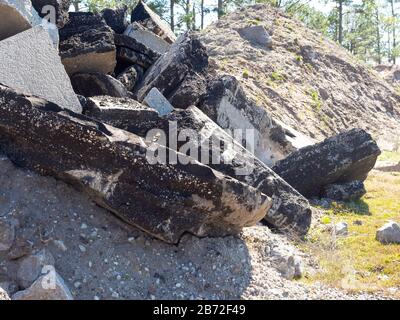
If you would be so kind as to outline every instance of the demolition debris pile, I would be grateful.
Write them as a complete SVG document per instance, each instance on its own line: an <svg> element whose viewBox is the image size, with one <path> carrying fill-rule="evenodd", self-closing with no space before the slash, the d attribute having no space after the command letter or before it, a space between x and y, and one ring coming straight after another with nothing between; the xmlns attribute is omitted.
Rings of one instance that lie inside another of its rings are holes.
<svg viewBox="0 0 400 320"><path fill-rule="evenodd" d="M311 209L307 198L326 196L340 200L356 198L364 194L363 183L381 151L366 130L358 129L346 131L317 144L312 139L290 127L293 123L284 123L255 99L241 77L219 70L210 55L215 56L215 48L208 38L210 33L188 32L176 38L169 26L140 1L131 14L131 23L127 22L126 9L105 9L99 14L84 12L68 12L69 0L28 1L0 0L0 58L2 62L0 77L0 150L16 165L70 184L126 223L168 243L177 244L186 233L201 237L233 235L260 222L291 236L304 236L310 227ZM244 18L242 26L236 22L229 31L251 48L267 55L276 49L274 35L263 25L249 25ZM13 262L30 256L24 239L17 243L13 234L16 225L4 219L4 233L0 239L1 249ZM219 152L219 161L203 162L182 149L189 141L199 155L202 151L204 141L230 141L229 146L211 143L209 153ZM38 292L38 268L26 281L18 281L15 298L30 298L36 294L42 297L47 292ZM55 5L57 15L56 24L41 23L38 15L44 5ZM197 133L183 141L162 141L158 133L149 137L149 132L156 129L170 135L184 136L187 130ZM178 161L149 163L148 154L155 149ZM57 274L57 298L70 298L71 294ZM252 139L233 139L231 133L237 129L252 130ZM34 256L36 266L46 265L44 252ZM263 5L248 9L250 16L255 10L261 13L271 10ZM399 111L391 102L385 108L398 115ZM9 255L16 247L20 249L18 254ZM313 61L318 61L319 55L313 54ZM57 34L57 49L54 40L55 30Z"/></svg>

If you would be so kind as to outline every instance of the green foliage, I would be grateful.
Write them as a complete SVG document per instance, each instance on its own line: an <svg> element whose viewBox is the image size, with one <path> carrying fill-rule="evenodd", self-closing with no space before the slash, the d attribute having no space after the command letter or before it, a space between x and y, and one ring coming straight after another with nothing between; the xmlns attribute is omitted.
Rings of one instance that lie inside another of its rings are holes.
<svg viewBox="0 0 400 320"><path fill-rule="evenodd" d="M327 225L331 223L331 218L328 216L323 216L320 221L322 222L320 223Z"/></svg>
<svg viewBox="0 0 400 320"><path fill-rule="evenodd" d="M317 90L313 89L312 88L309 92L309 94L313 102L312 106L314 110L316 110L318 113L322 108L322 102L321 102L319 94Z"/></svg>
<svg viewBox="0 0 400 320"><path fill-rule="evenodd" d="M284 80L284 76L279 73L280 72L275 71L270 74L270 78L272 81L279 82Z"/></svg>
<svg viewBox="0 0 400 320"><path fill-rule="evenodd" d="M295 58L296 61L300 63L304 62L303 61L303 56L299 55L296 55Z"/></svg>
<svg viewBox="0 0 400 320"><path fill-rule="evenodd" d="M260 20L258 19L250 19L252 20L247 20L247 23L251 25L258 25L260 24Z"/></svg>
<svg viewBox="0 0 400 320"><path fill-rule="evenodd" d="M244 77L242 78L247 78L245 79L249 78L249 70L248 69L244 69L243 72L242 76Z"/></svg>

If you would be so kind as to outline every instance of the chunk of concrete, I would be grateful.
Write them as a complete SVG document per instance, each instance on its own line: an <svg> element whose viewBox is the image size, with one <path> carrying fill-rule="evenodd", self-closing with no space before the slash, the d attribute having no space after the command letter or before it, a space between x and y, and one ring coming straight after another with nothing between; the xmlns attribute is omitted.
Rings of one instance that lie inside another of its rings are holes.
<svg viewBox="0 0 400 320"><path fill-rule="evenodd" d="M271 47L272 45L272 39L265 27L261 25L256 25L254 26L248 26L243 28L237 29L237 30L241 37L247 40L251 43L259 45L265 47Z"/></svg>
<svg viewBox="0 0 400 320"><path fill-rule="evenodd" d="M296 150L300 146L305 146L312 143L308 138L295 130L273 119L266 109L248 98L239 82L235 77L226 75L227 76L220 76L208 81L207 88L199 105L199 108L221 127L226 130L232 131L241 129L244 134L249 133L249 138L239 142L254 153L257 158L258 158L268 166L273 166L279 160L283 159Z"/></svg>
<svg viewBox="0 0 400 320"><path fill-rule="evenodd" d="M32 6L29 0L24 1L18 0L0 0L0 40L2 40L29 29L33 26L35 26L41 23L41 19L35 10Z"/></svg>
<svg viewBox="0 0 400 320"><path fill-rule="evenodd" d="M50 266L54 266L55 261L54 258L48 250L44 249L35 254L25 257L21 262L18 270L17 275L18 284L23 288L27 288L44 272L46 267Z"/></svg>
<svg viewBox="0 0 400 320"><path fill-rule="evenodd" d="M393 221L391 221L386 224L377 230L376 235L376 240L384 244L392 244L390 243L396 244L400 244L400 224L397 223Z"/></svg>
<svg viewBox="0 0 400 320"><path fill-rule="evenodd" d="M328 185L323 187L322 197L334 200L341 201L345 201L358 199L362 197L362 196L366 194L366 190L363 182L355 180L356 181L352 181L344 183L337 183Z"/></svg>
<svg viewBox="0 0 400 320"><path fill-rule="evenodd" d="M244 148L209 118L200 110L193 106L184 110L176 109L164 116L160 116L156 111L130 99L119 99L104 97L89 98L84 109L84 113L103 122L145 137L151 141L157 141L157 131L154 136L149 134L151 129L156 128L165 132L168 136L172 134L177 136L191 132L190 140L178 141L176 146L178 150L189 141L196 149L197 155L201 155L208 148L212 151L208 158L200 159L202 163L226 175L243 182L257 189L272 198L272 207L265 214L264 221L269 225L293 236L306 234L310 226L311 220L311 211L308 201L250 152ZM213 154L219 154L219 161L211 161ZM170 123L176 123L176 127L170 127ZM167 147L171 146L167 142Z"/></svg>
<svg viewBox="0 0 400 320"><path fill-rule="evenodd" d="M31 2L28 0L0 0L0 40L6 39L31 28L35 26L41 25L49 34L54 46L58 48L59 39L57 27L52 23L42 19L33 7Z"/></svg>
<svg viewBox="0 0 400 320"><path fill-rule="evenodd" d="M150 91L147 95L143 101L144 104L158 111L158 113L162 116L166 115L173 111L173 107L165 97L161 94L157 88L154 88L150 90Z"/></svg>
<svg viewBox="0 0 400 320"><path fill-rule="evenodd" d="M60 275L57 272L53 271L41 276L28 288L22 291L19 291L12 295L12 300L73 300L73 297L69 289L64 281Z"/></svg>
<svg viewBox="0 0 400 320"><path fill-rule="evenodd" d="M138 100L142 101L150 90L154 87L158 89L170 102L176 108L180 108L184 109L192 105L197 105L201 97L206 91L206 82L205 77L208 71L208 56L205 48L200 41L197 33L187 33L180 36L178 40L170 47L169 51L162 56L146 73L143 80L140 82L135 90Z"/></svg>
<svg viewBox="0 0 400 320"><path fill-rule="evenodd" d="M52 43L46 31L42 27L37 26L0 42L0 62L1 66L0 83L19 91L37 96L59 105L62 107L79 113L82 109L63 66L56 50L52 47Z"/></svg>
<svg viewBox="0 0 400 320"><path fill-rule="evenodd" d="M135 22L128 26L124 33L126 35L134 39L138 42L149 48L155 52L159 53L161 55L168 51L170 44L152 32L148 30L143 27L138 23Z"/></svg>
<svg viewBox="0 0 400 320"><path fill-rule="evenodd" d="M92 118L118 128L132 132L141 136L146 136L148 131L154 128L158 128L160 117L157 111L140 103L135 100L127 98L119 98L104 96L100 96L96 97L93 97L86 99L83 110L84 114Z"/></svg>
<svg viewBox="0 0 400 320"><path fill-rule="evenodd" d="M115 44L117 47L117 57L118 61L125 64L134 65L138 65L146 69L155 63L160 56L160 54L146 46L142 43L133 38L126 35L115 34Z"/></svg>
<svg viewBox="0 0 400 320"><path fill-rule="evenodd" d="M154 33L159 36L167 42L172 44L176 39L175 35L168 24L164 21L153 11L142 1L140 0L136 6L133 10L131 14L131 22L139 22L141 25L150 30Z"/></svg>
<svg viewBox="0 0 400 320"><path fill-rule="evenodd" d="M100 15L87 12L69 12L69 22L60 30L60 54L63 63L68 74L72 75L76 73L88 73L95 72L107 74L112 73L116 65L116 50L114 42L114 37L112 29L108 26Z"/></svg>
<svg viewBox="0 0 400 320"><path fill-rule="evenodd" d="M320 143L297 150L284 159L276 163L272 169L297 190L306 197L319 197L323 191L324 187L336 183L345 183L357 180L362 182L366 179L369 172L374 166L378 157L381 153L377 144L367 132L361 129L353 129L329 138Z"/></svg>
<svg viewBox="0 0 400 320"><path fill-rule="evenodd" d="M14 241L15 237L15 225L11 222L8 221L4 219L0 219L0 251L5 251L10 249Z"/></svg>
<svg viewBox="0 0 400 320"><path fill-rule="evenodd" d="M31 0L33 6L36 10L40 17L45 17L54 13L55 13L55 21L51 23L56 24L58 28L62 28L68 21L69 17L68 14L69 8L72 3L72 0ZM54 7L55 12L52 11Z"/></svg>
<svg viewBox="0 0 400 320"><path fill-rule="evenodd" d="M0 85L0 134L3 138L0 142L1 149L14 163L44 175L49 175L67 182L89 195L96 203L112 212L131 225L139 228L160 239L170 243L177 243L183 234L190 233L199 236L220 236L234 234L241 231L243 227L254 225L264 217L271 205L270 198L255 188L214 170L182 154L153 142L149 143L136 135L95 121L83 115L77 114L41 99L21 94ZM164 152L169 158L160 157ZM175 157L183 160L173 161Z"/></svg>
<svg viewBox="0 0 400 320"><path fill-rule="evenodd" d="M28 255L32 252L33 244L33 243L27 240L17 236L12 246L8 252L6 258L9 260L15 260L27 255Z"/></svg>
<svg viewBox="0 0 400 320"><path fill-rule="evenodd" d="M106 8L101 11L101 14L103 18L109 26L113 29L115 33L120 34L124 33L124 32L128 26L127 13L127 8L128 7L125 6L115 9Z"/></svg>
<svg viewBox="0 0 400 320"><path fill-rule="evenodd" d="M138 74L137 68L134 66L129 66L117 75L116 79L122 83L128 91L132 91L133 90L139 75Z"/></svg>
<svg viewBox="0 0 400 320"><path fill-rule="evenodd" d="M335 225L335 231L336 235L343 236L349 235L348 234L348 224L345 222L340 222Z"/></svg>
<svg viewBox="0 0 400 320"><path fill-rule="evenodd" d="M10 298L7 292L1 287L0 288L0 301L9 300L10 300Z"/></svg>
<svg viewBox="0 0 400 320"><path fill-rule="evenodd" d="M78 73L71 77L71 82L75 92L76 93L85 97L89 97L93 96L104 95L114 97L128 97L129 94L125 86L118 80L109 75L98 73Z"/></svg>

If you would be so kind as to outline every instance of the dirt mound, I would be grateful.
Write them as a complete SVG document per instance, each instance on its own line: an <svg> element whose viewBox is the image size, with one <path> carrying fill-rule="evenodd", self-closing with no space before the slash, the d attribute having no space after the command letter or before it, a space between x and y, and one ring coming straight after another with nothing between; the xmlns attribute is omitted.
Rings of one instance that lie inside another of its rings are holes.
<svg viewBox="0 0 400 320"><path fill-rule="evenodd" d="M399 139L398 134L400 127L400 95L387 83L371 70L338 45L281 12L264 5L255 5L228 15L202 32L202 39L207 45L208 52L219 73L235 75L240 80L246 92L257 104L265 107L275 119L319 141L349 128L363 128L372 134L382 148L387 149L394 148ZM237 30L252 25L264 26L273 41L266 47L244 39Z"/></svg>

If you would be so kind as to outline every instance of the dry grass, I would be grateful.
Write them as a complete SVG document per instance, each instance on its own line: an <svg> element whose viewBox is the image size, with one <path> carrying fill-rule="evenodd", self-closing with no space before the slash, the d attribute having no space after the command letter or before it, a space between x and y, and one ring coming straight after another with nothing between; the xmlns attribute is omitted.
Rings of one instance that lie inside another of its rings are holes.
<svg viewBox="0 0 400 320"><path fill-rule="evenodd" d="M388 151L383 151L379 158L380 161L387 161L396 162L400 162L400 152Z"/></svg>
<svg viewBox="0 0 400 320"><path fill-rule="evenodd" d="M375 240L376 230L389 220L400 221L400 173L390 172L386 173L373 171L366 182L367 193L361 200L343 204L334 203L331 209L323 211L323 215L319 222L311 230L306 242L299 244L301 248L315 257L319 264L320 268L316 273L306 275L306 281L318 281L352 291L386 291L393 294L393 287L398 289L395 295L400 298L400 245L393 244L389 245L384 245ZM347 222L349 227L349 235L344 237L336 236L329 231L330 227L340 221ZM360 221L361 225L355 224L354 221Z"/></svg>

